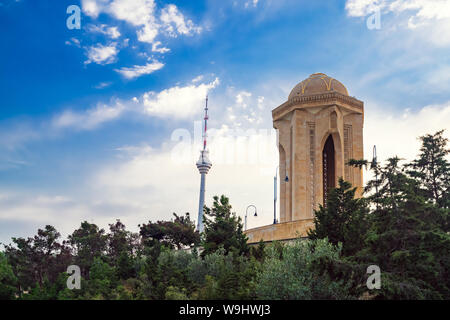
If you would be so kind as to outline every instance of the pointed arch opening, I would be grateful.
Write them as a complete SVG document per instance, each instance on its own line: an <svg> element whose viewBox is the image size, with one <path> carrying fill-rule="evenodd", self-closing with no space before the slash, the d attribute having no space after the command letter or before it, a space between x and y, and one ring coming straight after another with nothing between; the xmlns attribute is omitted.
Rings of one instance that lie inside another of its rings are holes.
<svg viewBox="0 0 450 320"><path fill-rule="evenodd" d="M326 206L328 195L331 189L335 187L335 183L336 179L335 174L336 170L335 166L335 150L334 143L333 139L331 135L329 135L325 143L322 153L323 190L323 205Z"/></svg>

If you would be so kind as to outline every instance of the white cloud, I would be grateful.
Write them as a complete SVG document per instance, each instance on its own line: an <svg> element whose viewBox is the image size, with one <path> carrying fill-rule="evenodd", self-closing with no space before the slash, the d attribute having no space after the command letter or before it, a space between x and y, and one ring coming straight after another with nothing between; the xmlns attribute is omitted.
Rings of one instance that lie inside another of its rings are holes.
<svg viewBox="0 0 450 320"><path fill-rule="evenodd" d="M119 69L115 69L115 71L119 73L123 76L128 79L133 79L139 77L143 75L150 74L164 67L164 64L160 62L155 60L155 61L147 63L146 65L142 65L142 66L137 65L128 68L126 67Z"/></svg>
<svg viewBox="0 0 450 320"><path fill-rule="evenodd" d="M450 38L441 36L450 32L450 1L446 0L347 0L346 5L346 9L349 16L358 17L364 17L378 10L385 14L394 12L395 16L390 22L395 25L404 25L407 29L416 31L423 39L431 42L437 46L445 46L450 45ZM382 21L386 18L382 16ZM406 15L406 21L403 19Z"/></svg>
<svg viewBox="0 0 450 320"><path fill-rule="evenodd" d="M139 41L154 44L161 28L162 28L172 36L176 36L177 34L188 35L201 32L202 28L194 24L191 19L186 19L182 13L178 9L176 5L171 4L167 5L162 9L158 18L156 2L153 0L82 0L83 12L96 19L100 13L105 13L119 20L124 21L136 27L136 33ZM168 50L165 48L156 49L157 44L152 51L157 52L164 53Z"/></svg>
<svg viewBox="0 0 450 320"><path fill-rule="evenodd" d="M137 31L138 40L142 42L151 43L149 44L153 43L153 42L158 34L158 28L154 25L147 24L141 29Z"/></svg>
<svg viewBox="0 0 450 320"><path fill-rule="evenodd" d="M100 13L105 13L119 20L125 21L130 24L138 28L137 31L138 41L152 43L157 35L159 27L156 21L155 12L156 5L154 0L82 0L83 12L88 15L96 19Z"/></svg>
<svg viewBox="0 0 450 320"><path fill-rule="evenodd" d="M113 0L109 6L108 11L114 15L117 19L125 21L133 25L138 26L146 25L152 23L154 20L154 12L156 6L154 0Z"/></svg>
<svg viewBox="0 0 450 320"><path fill-rule="evenodd" d="M110 1L111 0L83 0L81 1L82 7L82 9L85 14L93 18L97 18L100 13L106 9Z"/></svg>
<svg viewBox="0 0 450 320"><path fill-rule="evenodd" d="M359 17L368 15L370 13L374 12L377 8L384 7L386 1L382 0L347 0L345 8L350 16Z"/></svg>
<svg viewBox="0 0 450 320"><path fill-rule="evenodd" d="M166 89L159 92L147 92L139 96L129 100L114 99L109 104L99 103L96 107L82 111L66 110L52 118L51 122L51 128L58 130L71 128L77 130L92 130L97 128L101 125L118 119L128 112L132 112L152 116L185 119L196 114L202 110L205 98L208 91L216 87L219 83L219 79L216 79L209 83L203 83L196 85L190 85L182 87L177 86ZM0 147L2 140L2 135L0 135Z"/></svg>
<svg viewBox="0 0 450 320"><path fill-rule="evenodd" d="M262 110L263 108L264 110L264 100L265 100L264 96L258 96L258 101L257 103L258 109Z"/></svg>
<svg viewBox="0 0 450 320"><path fill-rule="evenodd" d="M447 129L446 136L450 137L449 125L450 121L450 102L439 105L432 105L426 106L416 111L405 109L402 113L394 112L380 108L372 103L365 103L370 107L366 107L365 115L364 134L365 159L371 159L373 145L377 146L378 159L384 160L395 155L410 160L414 159L419 150L420 142L417 138L425 134L431 134L443 129Z"/></svg>
<svg viewBox="0 0 450 320"><path fill-rule="evenodd" d="M193 218L197 219L199 183L200 176L195 166L195 159L188 163L181 163L173 160L173 153L168 144L161 149L153 149L146 146L136 148L117 163L103 168L93 179L92 183L96 190L104 190L110 199L114 199L126 203L133 203L136 208L147 208L147 219L169 219L171 212L183 213L190 212ZM210 206L214 195L224 194L230 197L233 209L242 217L248 204L253 203L257 206L260 214L258 220L249 221L249 227L258 224L268 224L273 218L272 212L273 204L273 176L276 166L277 152L275 144L271 144L272 149L261 149L253 140L244 142L232 137L234 143L230 145L229 141L218 139L210 144L210 149L216 152L212 156L213 165L207 177L206 205ZM253 151L261 151L265 153L265 163L254 163L251 159ZM216 161L222 155L226 155L232 162ZM143 210L135 210L129 216L140 216ZM217 149L224 147L221 154ZM198 152L193 156L198 159ZM227 129L221 128L222 133ZM240 149L245 154L239 153Z"/></svg>
<svg viewBox="0 0 450 320"><path fill-rule="evenodd" d="M450 18L450 2L446 0L347 0L346 5L346 9L349 15L357 17L365 16L379 9L388 12L400 13L407 12L411 13L411 19L429 20Z"/></svg>
<svg viewBox="0 0 450 320"><path fill-rule="evenodd" d="M202 75L200 75L198 76L191 81L194 83L196 83L201 81L202 79L203 81L204 76Z"/></svg>
<svg viewBox="0 0 450 320"><path fill-rule="evenodd" d="M160 18L165 27L167 32L172 36L176 36L178 32L178 34L187 35L191 35L195 33L200 33L202 29L194 24L191 20L186 20L184 16L178 9L175 5L171 4L163 8L161 14Z"/></svg>
<svg viewBox="0 0 450 320"><path fill-rule="evenodd" d="M183 87L176 86L162 91L158 93L152 92L145 93L140 99L136 98L136 102L143 106L144 112L150 115L161 116L169 116L179 118L186 118L195 114L201 110L203 105L203 102L209 90L215 88L219 83L219 79L217 78L213 82L206 84L190 85Z"/></svg>
<svg viewBox="0 0 450 320"><path fill-rule="evenodd" d="M245 91L240 91L236 96L236 103L240 105L245 108L248 105L243 101L247 98L251 97L253 95L249 92Z"/></svg>
<svg viewBox="0 0 450 320"><path fill-rule="evenodd" d="M118 29L118 27L108 27L107 25L103 24L100 25L88 25L87 29L89 32L96 33L100 33L106 35L111 38L114 39L120 38L121 34Z"/></svg>
<svg viewBox="0 0 450 320"><path fill-rule="evenodd" d="M85 64L95 63L103 65L108 64L114 63L117 59L117 55L119 51L116 43L112 43L108 45L99 44L86 48L88 60L85 61Z"/></svg>
<svg viewBox="0 0 450 320"><path fill-rule="evenodd" d="M84 112L74 112L70 110L65 110L62 114L58 115L53 119L52 123L54 128L60 129L69 128L74 128L80 130L89 130L93 129L106 122L114 120L120 117L126 109L125 105L120 102L121 101L116 101L112 106L101 104L94 108L88 110Z"/></svg>
<svg viewBox="0 0 450 320"><path fill-rule="evenodd" d="M159 47L161 46L161 42L159 41L157 41L152 44L152 51L154 52L163 53L161 54L166 53L170 51L170 49L165 47Z"/></svg>
<svg viewBox="0 0 450 320"><path fill-rule="evenodd" d="M101 82L95 86L94 87L94 88L99 89L103 89L110 86L113 83L111 82Z"/></svg>
<svg viewBox="0 0 450 320"><path fill-rule="evenodd" d="M80 41L76 38L72 37L71 39L70 37L70 40L65 41L65 44L68 45L73 45L79 48L80 48Z"/></svg>
<svg viewBox="0 0 450 320"><path fill-rule="evenodd" d="M250 6L251 4L254 8L257 7L259 0L250 0L245 3L245 8L251 7Z"/></svg>

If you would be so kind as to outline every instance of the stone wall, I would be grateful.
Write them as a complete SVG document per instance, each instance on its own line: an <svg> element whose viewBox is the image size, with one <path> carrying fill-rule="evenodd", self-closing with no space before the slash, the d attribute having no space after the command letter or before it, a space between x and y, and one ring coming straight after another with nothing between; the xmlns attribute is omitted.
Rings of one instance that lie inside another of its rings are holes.
<svg viewBox="0 0 450 320"><path fill-rule="evenodd" d="M300 220L281 223L268 225L260 227L247 230L245 233L249 239L248 242L250 244L259 242L261 239L265 242L278 241L283 241L290 240L301 237L306 237L308 230L314 227L313 219L303 219L305 220Z"/></svg>

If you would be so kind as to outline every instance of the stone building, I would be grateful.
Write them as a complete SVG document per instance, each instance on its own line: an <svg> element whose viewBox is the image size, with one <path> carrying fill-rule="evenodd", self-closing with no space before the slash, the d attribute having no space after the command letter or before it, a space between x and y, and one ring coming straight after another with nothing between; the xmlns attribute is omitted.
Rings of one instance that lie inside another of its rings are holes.
<svg viewBox="0 0 450 320"><path fill-rule="evenodd" d="M276 108L272 111L273 125L280 135L278 140L279 158L280 193L279 206L279 223L251 229L246 232L250 242L281 240L285 241L301 236L306 236L307 230L313 226L314 210L326 201L329 190L337 185L340 176L357 187L357 194L361 195L363 184L362 170L345 165L349 159L363 159L363 131L364 109L363 102L349 95L345 86L340 82L322 73L315 73L295 86L291 92L287 101Z"/></svg>

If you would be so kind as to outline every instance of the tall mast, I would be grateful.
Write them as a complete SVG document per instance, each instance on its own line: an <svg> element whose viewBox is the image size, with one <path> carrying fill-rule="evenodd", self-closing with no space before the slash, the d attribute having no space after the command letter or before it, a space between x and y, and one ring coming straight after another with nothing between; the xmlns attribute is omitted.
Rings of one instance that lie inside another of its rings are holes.
<svg viewBox="0 0 450 320"><path fill-rule="evenodd" d="M212 164L208 157L210 152L207 149L207 130L208 110L208 96L206 96L205 114L204 119L203 142L203 148L200 152L200 157L196 164L197 167L201 175L200 193L199 200L199 207L198 214L197 229L200 233L203 232L204 227L203 224L203 211L205 199L205 191L206 175L211 167Z"/></svg>
<svg viewBox="0 0 450 320"><path fill-rule="evenodd" d="M206 99L205 111L204 122L203 140L203 151L207 150L206 149L207 141L207 129L208 111L208 96L207 94Z"/></svg>

